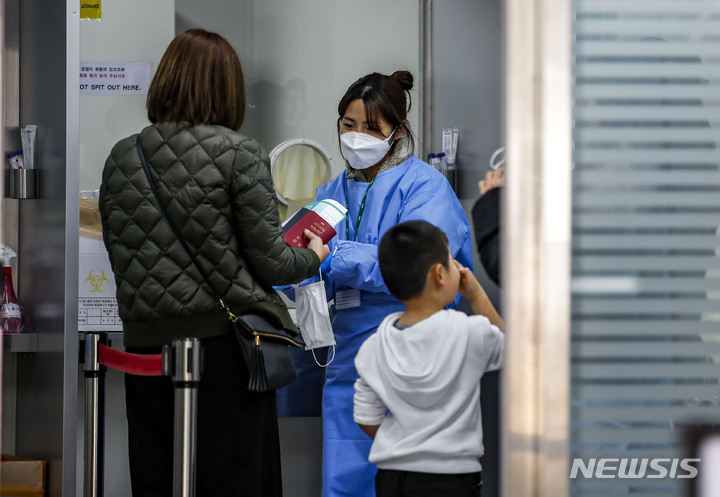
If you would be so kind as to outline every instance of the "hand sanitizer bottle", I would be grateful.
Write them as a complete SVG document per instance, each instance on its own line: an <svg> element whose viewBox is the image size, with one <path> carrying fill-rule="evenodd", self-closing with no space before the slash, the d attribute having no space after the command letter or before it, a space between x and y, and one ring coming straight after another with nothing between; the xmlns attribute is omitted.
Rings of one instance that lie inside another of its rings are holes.
<svg viewBox="0 0 720 497"><path fill-rule="evenodd" d="M2 298L0 302L0 321L3 333L20 333L24 325L24 315L23 310L19 303L14 290L12 279L12 271L10 263L11 258L16 256L17 254L5 244L0 244L0 249L2 253L2 267L3 277Z"/></svg>

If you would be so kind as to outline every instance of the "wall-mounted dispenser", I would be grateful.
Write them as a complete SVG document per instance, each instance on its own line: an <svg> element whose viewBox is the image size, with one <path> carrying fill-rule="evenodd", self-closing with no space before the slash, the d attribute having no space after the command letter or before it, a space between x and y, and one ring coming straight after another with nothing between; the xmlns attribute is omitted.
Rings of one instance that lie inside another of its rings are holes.
<svg viewBox="0 0 720 497"><path fill-rule="evenodd" d="M457 173L455 161L457 150L459 135L459 129L455 127L453 128L447 128L443 129L442 138L442 145L443 151L441 155L445 156L443 160L441 157L441 171L450 183L454 191L457 192Z"/></svg>
<svg viewBox="0 0 720 497"><path fill-rule="evenodd" d="M11 169L6 170L5 185L5 197L16 199L31 199L37 197L37 170L33 169Z"/></svg>
<svg viewBox="0 0 720 497"><path fill-rule="evenodd" d="M35 142L37 131L37 125L28 125L20 129L20 134L22 145L22 150L11 152L6 155L11 167L6 173L5 180L5 197L16 199L28 199L37 197L37 173L34 162L35 152Z"/></svg>

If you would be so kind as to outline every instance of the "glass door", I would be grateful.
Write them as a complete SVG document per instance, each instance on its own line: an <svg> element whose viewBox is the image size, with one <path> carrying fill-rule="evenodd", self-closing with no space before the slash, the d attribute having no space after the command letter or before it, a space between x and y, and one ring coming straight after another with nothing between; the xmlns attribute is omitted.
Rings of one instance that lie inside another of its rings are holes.
<svg viewBox="0 0 720 497"><path fill-rule="evenodd" d="M711 1L661 1L575 0L574 5L573 77L574 81L574 156L572 216L571 420L570 488L572 496L643 494L657 496L684 496L699 463L688 459L684 426L718 419L720 403L720 159L720 37L717 32L720 3Z"/></svg>

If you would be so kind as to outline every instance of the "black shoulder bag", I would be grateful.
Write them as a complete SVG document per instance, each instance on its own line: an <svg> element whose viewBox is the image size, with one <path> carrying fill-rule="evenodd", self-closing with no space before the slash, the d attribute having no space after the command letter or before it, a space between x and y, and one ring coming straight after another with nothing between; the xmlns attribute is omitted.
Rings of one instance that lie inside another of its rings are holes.
<svg viewBox="0 0 720 497"><path fill-rule="evenodd" d="M214 297L218 300L220 307L227 313L248 370L249 376L248 390L260 392L278 389L290 383L297 376L288 346L304 347L303 339L291 335L287 330L273 325L262 316L250 313L237 316L226 305L206 273L192 253L187 243L171 219L160 196L142 151L140 134L138 134L136 142L138 152L145 174L162 213L185 250L197 268Z"/></svg>

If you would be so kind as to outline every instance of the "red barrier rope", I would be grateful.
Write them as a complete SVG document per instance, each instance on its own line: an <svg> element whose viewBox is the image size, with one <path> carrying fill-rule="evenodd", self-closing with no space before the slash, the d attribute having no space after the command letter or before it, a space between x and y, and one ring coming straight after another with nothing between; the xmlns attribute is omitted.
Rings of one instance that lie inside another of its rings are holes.
<svg viewBox="0 0 720 497"><path fill-rule="evenodd" d="M102 344L98 344L98 362L111 368L135 375L150 376L162 376L162 354L136 354L125 352L106 346Z"/></svg>

